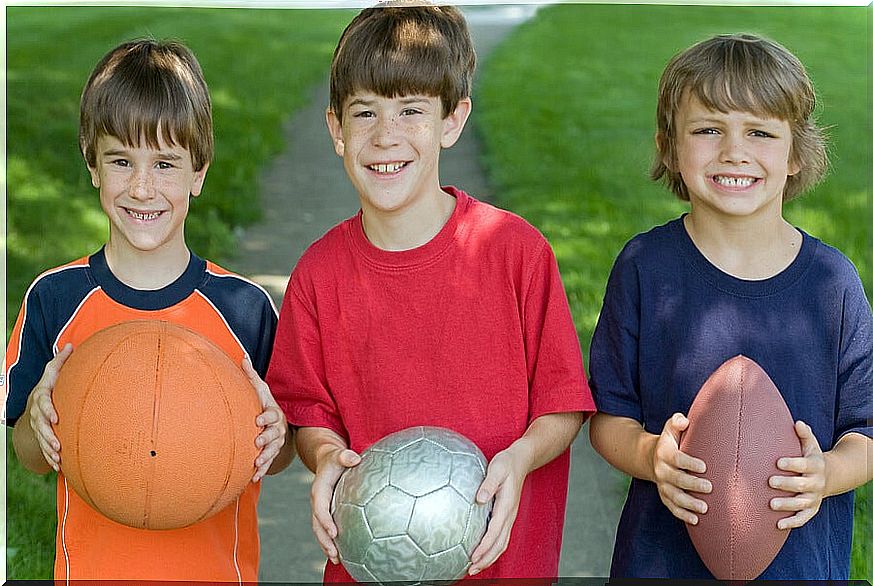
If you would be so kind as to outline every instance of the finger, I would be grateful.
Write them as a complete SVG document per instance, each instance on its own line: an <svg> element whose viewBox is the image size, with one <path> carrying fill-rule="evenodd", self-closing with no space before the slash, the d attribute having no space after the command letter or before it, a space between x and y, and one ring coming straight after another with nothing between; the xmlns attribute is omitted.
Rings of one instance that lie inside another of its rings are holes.
<svg viewBox="0 0 873 586"><path fill-rule="evenodd" d="M284 413L275 405L269 405L256 417L256 425L263 427L270 425L274 425L280 422L284 419Z"/></svg>
<svg viewBox="0 0 873 586"><path fill-rule="evenodd" d="M790 493L801 493L811 491L815 486L815 478L807 476L774 476L769 477L768 483L770 487Z"/></svg>
<svg viewBox="0 0 873 586"><path fill-rule="evenodd" d="M787 472L794 472L800 474L809 474L819 472L823 467L823 463L819 458L811 457L800 457L798 458L780 458L777 462L777 468Z"/></svg>
<svg viewBox="0 0 873 586"><path fill-rule="evenodd" d="M817 510L805 509L800 511L796 514L786 518L780 519L777 523L777 528L782 529L793 529L801 527L805 524L814 516Z"/></svg>
<svg viewBox="0 0 873 586"><path fill-rule="evenodd" d="M322 480L321 482L317 477L312 486L311 498L312 514L314 520L318 522L327 535L331 540L337 536L337 529L329 510L333 488L336 484L336 480L329 483Z"/></svg>
<svg viewBox="0 0 873 586"><path fill-rule="evenodd" d="M250 359L247 355L242 358L241 364L242 370L249 380L250 383L255 390L261 403L262 407L267 407L275 403L268 386L254 369Z"/></svg>
<svg viewBox="0 0 873 586"><path fill-rule="evenodd" d="M506 550L508 546L509 540L510 527L504 525L493 544L486 551L482 553L477 561L473 563L468 571L469 575L475 575L479 573L483 570L491 566Z"/></svg>
<svg viewBox="0 0 873 586"><path fill-rule="evenodd" d="M274 424L264 427L263 430L258 435L255 440L256 446L261 447L265 446L270 443L280 440L284 437L283 428L279 425Z"/></svg>
<svg viewBox="0 0 873 586"><path fill-rule="evenodd" d="M707 494L712 491L712 486L709 480L695 476L679 470L675 470L669 480L672 485L684 491L689 491L698 493Z"/></svg>
<svg viewBox="0 0 873 586"><path fill-rule="evenodd" d="M782 511L797 512L808 509L815 509L815 500L814 496L807 493L803 493L790 497L776 497L770 500L770 508L775 511Z"/></svg>
<svg viewBox="0 0 873 586"><path fill-rule="evenodd" d="M707 512L708 508L706 502L693 496L687 492L674 486L666 485L663 490L664 496L676 506L692 513L697 513L702 514Z"/></svg>
<svg viewBox="0 0 873 586"><path fill-rule="evenodd" d="M338 551L333 540L328 534L318 519L313 514L312 523L313 532L324 554L332 563L336 564L339 562Z"/></svg>
<svg viewBox="0 0 873 586"><path fill-rule="evenodd" d="M283 443L275 442L271 442L261 451L255 461L256 471L252 479L252 482L258 482L262 477L266 476L273 461L278 454L284 442Z"/></svg>
<svg viewBox="0 0 873 586"><path fill-rule="evenodd" d="M674 459L674 464L676 468L693 472L698 474L702 474L706 472L706 466L704 461L677 450Z"/></svg>

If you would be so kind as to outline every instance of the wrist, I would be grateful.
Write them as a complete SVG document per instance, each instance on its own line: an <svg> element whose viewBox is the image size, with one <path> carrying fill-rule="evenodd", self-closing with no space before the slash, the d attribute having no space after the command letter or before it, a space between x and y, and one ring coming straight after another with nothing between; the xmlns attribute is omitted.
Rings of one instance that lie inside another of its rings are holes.
<svg viewBox="0 0 873 586"><path fill-rule="evenodd" d="M640 444L638 453L643 453L643 463L640 479L656 483L655 466L655 459L658 441L660 436L644 431L639 440Z"/></svg>
<svg viewBox="0 0 873 586"><path fill-rule="evenodd" d="M526 477L534 468L535 457L534 448L530 439L525 436L523 436L512 443L507 451L511 454L513 464L517 471Z"/></svg>

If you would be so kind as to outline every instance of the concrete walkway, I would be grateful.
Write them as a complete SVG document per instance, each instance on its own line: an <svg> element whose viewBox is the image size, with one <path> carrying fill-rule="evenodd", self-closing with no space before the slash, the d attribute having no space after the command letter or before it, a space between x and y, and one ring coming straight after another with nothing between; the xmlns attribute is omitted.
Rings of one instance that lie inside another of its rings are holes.
<svg viewBox="0 0 873 586"><path fill-rule="evenodd" d="M261 178L264 221L244 233L238 254L231 266L264 286L280 308L289 273L307 246L338 222L356 213L359 208L357 196L346 177L341 161L334 153L324 121L324 110L328 102L328 90L326 81L313 90L309 106L297 112L284 129L287 148L269 165ZM606 576L624 487L621 476L596 455L587 443L587 425L572 448L571 482L560 572L561 576ZM309 487L313 476L297 459L290 468L279 475L264 479L259 508L261 543L261 581L320 583L325 559L310 530ZM459 143L441 155L441 177L443 184L456 185L480 199L492 200L494 194L479 163L480 146L474 122L467 127ZM531 7L505 6L465 8L481 65L483 58L513 27L533 14ZM476 115L475 91L473 121Z"/></svg>

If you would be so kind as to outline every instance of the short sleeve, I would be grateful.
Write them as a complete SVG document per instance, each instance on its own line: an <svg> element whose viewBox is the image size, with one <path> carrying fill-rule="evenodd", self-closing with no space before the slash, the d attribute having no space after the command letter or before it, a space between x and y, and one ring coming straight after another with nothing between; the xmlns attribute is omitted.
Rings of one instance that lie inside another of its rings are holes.
<svg viewBox="0 0 873 586"><path fill-rule="evenodd" d="M4 373L3 382L5 399L4 418L6 425L13 427L18 419L24 411L30 393L41 377L47 362L53 358L52 342L45 326L46 322L40 297L38 285L30 289L21 309L9 340L4 361Z"/></svg>
<svg viewBox="0 0 873 586"><path fill-rule="evenodd" d="M277 324L277 316L269 299L265 298L261 304L259 327L257 331L257 336L254 349L251 354L252 365L255 370L263 379L266 375L271 356Z"/></svg>
<svg viewBox="0 0 873 586"><path fill-rule="evenodd" d="M590 350L590 382L595 402L599 411L613 415L631 418L644 424L639 389L640 288L637 268L627 245L617 259L609 277L602 307L592 339Z"/></svg>
<svg viewBox="0 0 873 586"><path fill-rule="evenodd" d="M873 437L873 355L873 317L869 303L858 275L854 273L853 278L846 291L843 303L843 321L841 330L837 412L835 435L836 439L849 432L856 432Z"/></svg>
<svg viewBox="0 0 873 586"><path fill-rule="evenodd" d="M530 420L545 414L575 411L594 413L594 403L585 375L581 350L554 254L547 243L543 242L542 251L531 271L530 278L524 297L524 328L528 375L530 383Z"/></svg>
<svg viewBox="0 0 873 586"><path fill-rule="evenodd" d="M266 379L277 402L283 410L290 424L299 427L322 427L330 429L348 440L348 433L343 424L336 404L327 385L322 343L315 307L301 285L301 276L295 271L291 276L281 307L272 357Z"/></svg>

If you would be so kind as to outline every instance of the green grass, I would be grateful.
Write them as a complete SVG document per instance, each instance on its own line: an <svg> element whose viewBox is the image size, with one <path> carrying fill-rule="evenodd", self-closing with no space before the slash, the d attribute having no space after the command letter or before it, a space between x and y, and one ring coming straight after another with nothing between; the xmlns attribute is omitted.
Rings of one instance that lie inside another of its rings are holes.
<svg viewBox="0 0 873 586"><path fill-rule="evenodd" d="M820 123L831 127L833 171L816 190L785 206L788 220L845 252L859 268L867 290L871 292L870 213L868 182L868 133L866 8L800 8L580 5L544 7L535 19L521 26L484 63L474 119L485 140L486 162L501 204L524 216L543 231L555 248L583 349L588 349L612 261L631 236L674 218L687 207L646 177L654 151L655 113L658 77L672 54L715 33L752 32L771 37L792 49L807 67L820 95ZM863 491L859 491L851 576L871 580L869 518Z"/></svg>
<svg viewBox="0 0 873 586"><path fill-rule="evenodd" d="M176 38L186 43L199 57L213 100L216 153L201 197L194 201L186 229L189 245L200 255L222 262L234 248L234 230L259 218L257 173L268 159L282 147L281 123L308 98L309 87L326 77L335 41L353 13L345 11L58 7L7 7L7 236L7 334L11 328L27 286L42 271L95 250L107 239L108 227L77 146L79 95L90 71L102 55L118 43L135 37ZM23 470L13 456L10 439L7 449L7 575L15 579L50 579L55 538L54 478L39 478Z"/></svg>

